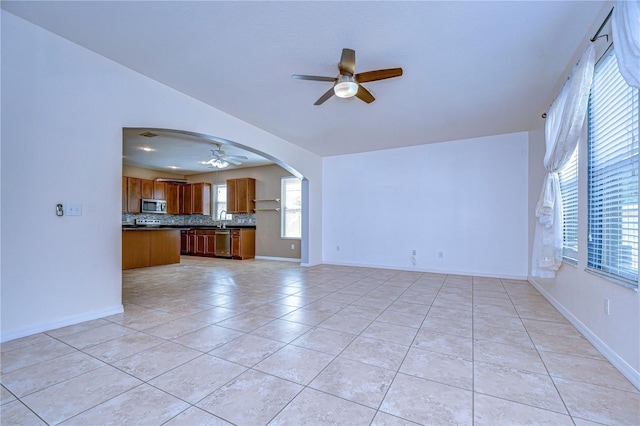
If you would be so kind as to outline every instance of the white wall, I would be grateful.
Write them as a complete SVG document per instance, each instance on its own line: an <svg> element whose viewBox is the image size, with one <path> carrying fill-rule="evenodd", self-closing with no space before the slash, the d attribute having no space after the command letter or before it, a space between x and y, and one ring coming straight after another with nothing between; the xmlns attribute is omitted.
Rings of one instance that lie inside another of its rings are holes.
<svg viewBox="0 0 640 426"><path fill-rule="evenodd" d="M2 78L1 239L2 341L112 313L121 309L121 215L122 127L154 127L190 131L225 138L272 155L302 173L310 181L309 232L309 265L321 262L321 229L322 163L320 157L56 36L2 10ZM59 203L78 202L83 204L83 215L79 217L55 217L55 204Z"/></svg>
<svg viewBox="0 0 640 426"><path fill-rule="evenodd" d="M631 381L640 389L640 297L637 291L622 286L585 271L587 263L587 179L586 138L584 136L579 148L579 174L578 229L579 233L578 266L563 264L554 279L543 279L529 276L529 281L536 286L547 299L566 317ZM544 176L543 160L545 152L544 128L530 132L529 143L529 203L531 207L529 214L529 258L531 256L536 218L534 208L538 200ZM610 302L610 315L606 314L604 308L605 296Z"/></svg>
<svg viewBox="0 0 640 426"><path fill-rule="evenodd" d="M325 158L323 162L323 259L325 263L410 269L416 270L515 278L527 278L527 187L527 133L510 134ZM417 252L414 265L411 254L414 248Z"/></svg>

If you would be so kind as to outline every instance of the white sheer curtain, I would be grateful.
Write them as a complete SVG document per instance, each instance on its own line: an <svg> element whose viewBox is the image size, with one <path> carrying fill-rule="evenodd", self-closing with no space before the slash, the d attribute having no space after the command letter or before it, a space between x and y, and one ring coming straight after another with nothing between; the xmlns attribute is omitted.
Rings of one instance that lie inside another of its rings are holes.
<svg viewBox="0 0 640 426"><path fill-rule="evenodd" d="M612 26L614 49L620 72L627 83L631 86L640 88L640 1L616 1L614 7L612 17Z"/></svg>
<svg viewBox="0 0 640 426"><path fill-rule="evenodd" d="M547 278L553 278L562 262L563 230L563 213L558 172L570 158L577 145L582 133L586 115L595 62L595 52L593 44L590 44L573 70L571 76L547 111L545 130L546 151L543 165L547 171L536 210L536 224L532 257L532 276Z"/></svg>

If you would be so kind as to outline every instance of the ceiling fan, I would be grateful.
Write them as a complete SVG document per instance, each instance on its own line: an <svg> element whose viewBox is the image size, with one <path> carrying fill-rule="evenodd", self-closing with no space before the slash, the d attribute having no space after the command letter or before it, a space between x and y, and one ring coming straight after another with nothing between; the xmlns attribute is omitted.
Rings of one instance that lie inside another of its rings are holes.
<svg viewBox="0 0 640 426"><path fill-rule="evenodd" d="M371 71L355 74L355 51L344 47L339 65L338 63L339 73L337 77L330 77L292 74L293 79L333 82L333 87L320 97L313 105L320 105L334 95L343 98L347 98L355 96L365 102L370 103L375 100L372 94L360 84L362 83L402 76L403 73L402 68L394 68Z"/></svg>
<svg viewBox="0 0 640 426"><path fill-rule="evenodd" d="M215 144L217 147L217 149L211 149L211 158L208 160L201 163L206 164L212 168L216 168L221 169L227 167L230 163L236 165L240 165L243 163L238 160L246 160L249 158L245 156L233 155L226 155L225 151L222 150L221 144Z"/></svg>

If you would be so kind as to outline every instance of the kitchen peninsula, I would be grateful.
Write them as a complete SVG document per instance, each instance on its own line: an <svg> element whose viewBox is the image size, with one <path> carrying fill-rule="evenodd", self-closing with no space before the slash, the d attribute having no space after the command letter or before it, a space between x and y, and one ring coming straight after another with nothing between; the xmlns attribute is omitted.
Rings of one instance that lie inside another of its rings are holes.
<svg viewBox="0 0 640 426"><path fill-rule="evenodd" d="M123 227L122 238L122 270L144 267L178 263L180 262L180 230L169 228L149 228Z"/></svg>

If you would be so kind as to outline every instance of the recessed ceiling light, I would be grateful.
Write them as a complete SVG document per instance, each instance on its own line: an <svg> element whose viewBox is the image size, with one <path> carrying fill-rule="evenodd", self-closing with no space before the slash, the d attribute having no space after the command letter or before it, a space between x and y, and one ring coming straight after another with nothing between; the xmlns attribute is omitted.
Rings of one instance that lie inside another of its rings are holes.
<svg viewBox="0 0 640 426"><path fill-rule="evenodd" d="M177 169L180 167L174 166L168 166L168 168L173 169Z"/></svg>
<svg viewBox="0 0 640 426"><path fill-rule="evenodd" d="M141 136L151 138L157 136L157 134L148 131L140 134Z"/></svg>
<svg viewBox="0 0 640 426"><path fill-rule="evenodd" d="M155 151L154 149L147 147L141 147L140 149L144 151L149 152Z"/></svg>

